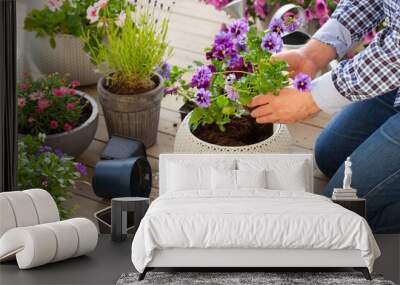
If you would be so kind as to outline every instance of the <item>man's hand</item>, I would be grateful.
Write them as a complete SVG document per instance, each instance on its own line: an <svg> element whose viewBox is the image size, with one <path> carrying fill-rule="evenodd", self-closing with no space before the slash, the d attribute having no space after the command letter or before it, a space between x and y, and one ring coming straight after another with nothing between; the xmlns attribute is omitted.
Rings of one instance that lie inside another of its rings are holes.
<svg viewBox="0 0 400 285"><path fill-rule="evenodd" d="M281 90L279 96L275 96L271 94L256 96L249 105L250 108L254 108L251 112L251 116L255 118L257 123L263 124L268 123L292 123L303 120L312 115L320 111L320 109L315 103L310 92L301 92L292 88L286 88Z"/></svg>
<svg viewBox="0 0 400 285"><path fill-rule="evenodd" d="M334 48L328 45L322 43L316 40L311 39L305 46L300 49L285 51L279 53L273 56L272 58L280 59L286 61L289 66L289 70L294 77L297 73L302 72L309 75L310 77L315 78L316 74L323 68L332 60L336 57L336 52Z"/></svg>

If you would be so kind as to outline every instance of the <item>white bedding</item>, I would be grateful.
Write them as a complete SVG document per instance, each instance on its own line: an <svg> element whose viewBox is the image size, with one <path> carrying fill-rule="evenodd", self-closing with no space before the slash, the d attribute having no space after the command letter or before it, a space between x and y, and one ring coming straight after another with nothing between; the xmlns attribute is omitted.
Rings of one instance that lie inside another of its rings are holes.
<svg viewBox="0 0 400 285"><path fill-rule="evenodd" d="M359 249L367 267L372 271L374 261L380 254L379 248L365 219L321 196L299 191L270 191L263 189L246 189L248 190L219 192L208 195L202 191L200 196L198 191L190 191L166 193L154 201L143 219L134 238L132 246L132 260L136 269L141 273L152 258L155 249L175 248L271 248L278 249L282 248L293 249Z"/></svg>

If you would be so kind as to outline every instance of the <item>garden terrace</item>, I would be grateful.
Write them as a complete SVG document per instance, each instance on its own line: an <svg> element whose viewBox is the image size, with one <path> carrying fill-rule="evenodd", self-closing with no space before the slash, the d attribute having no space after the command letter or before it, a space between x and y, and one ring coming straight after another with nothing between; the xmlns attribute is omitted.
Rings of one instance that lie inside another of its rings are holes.
<svg viewBox="0 0 400 285"><path fill-rule="evenodd" d="M224 12L218 12L212 6L203 4L196 0L178 1L172 14L168 37L175 51L169 63L181 66L186 66L194 60L203 60L203 49L211 44L214 34L219 30L221 23L230 21ZM147 150L148 158L153 170L153 188L150 196L154 199L158 196L158 160L160 153L172 153L175 135L180 123L180 115L178 111L183 101L172 96L163 98L160 119L157 143ZM329 115L322 114L296 125L292 133L293 141L290 152L297 153L311 153L317 136L329 119ZM70 205L78 204L79 208L75 212L75 216L83 216L93 219L93 213L109 205L109 201L96 197L89 183L78 182L72 192L72 197L66 202ZM102 110L100 110L99 125L95 138L88 149L77 160L88 166L89 175L86 179L90 184L93 170L108 139L108 135ZM326 182L322 174L315 170L315 192L321 191ZM81 89L97 99L96 85Z"/></svg>

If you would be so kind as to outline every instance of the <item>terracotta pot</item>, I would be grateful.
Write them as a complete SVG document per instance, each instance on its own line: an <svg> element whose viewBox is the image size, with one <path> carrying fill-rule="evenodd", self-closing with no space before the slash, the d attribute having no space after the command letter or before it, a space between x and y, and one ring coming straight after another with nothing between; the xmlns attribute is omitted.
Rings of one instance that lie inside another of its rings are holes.
<svg viewBox="0 0 400 285"><path fill-rule="evenodd" d="M47 135L46 137L45 144L53 147L54 148L59 148L69 155L75 157L77 157L85 151L90 144L94 138L97 129L98 123L98 106L95 100L90 96L82 92L77 91L77 95L75 96L80 96L86 99L90 103L91 107L91 115L84 123L70 131L65 132L57 134Z"/></svg>
<svg viewBox="0 0 400 285"><path fill-rule="evenodd" d="M258 143L245 146L238 146L234 147L211 144L198 138L191 132L189 122L191 114L190 112L185 118L178 130L176 135L174 147L174 152L185 153L287 153L291 142L291 137L285 125L279 124L274 124L274 131L273 135L265 140Z"/></svg>
<svg viewBox="0 0 400 285"><path fill-rule="evenodd" d="M154 89L143 93L131 94L116 94L109 91L105 86L106 80L102 77L98 82L97 88L101 105L102 105L109 135L117 135L136 139L142 141L147 148L155 144L157 137L159 120L160 114L161 102L164 92L163 79L159 74L154 74L153 79L156 84Z"/></svg>

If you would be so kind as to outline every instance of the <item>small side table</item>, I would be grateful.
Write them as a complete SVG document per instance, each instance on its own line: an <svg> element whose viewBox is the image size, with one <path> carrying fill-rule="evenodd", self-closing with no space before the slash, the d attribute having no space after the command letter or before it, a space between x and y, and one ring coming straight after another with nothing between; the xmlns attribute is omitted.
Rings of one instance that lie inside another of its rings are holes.
<svg viewBox="0 0 400 285"><path fill-rule="evenodd" d="M366 218L366 199L362 198L358 198L356 199L347 199L349 200L342 199L338 200L336 199L332 199L333 202L340 205L345 208L356 213L364 218Z"/></svg>
<svg viewBox="0 0 400 285"><path fill-rule="evenodd" d="M124 241L127 237L127 212L133 212L134 216L135 233L137 229L149 206L150 202L150 198L136 197L123 197L121 198L115 198L111 200L111 235L112 241Z"/></svg>

